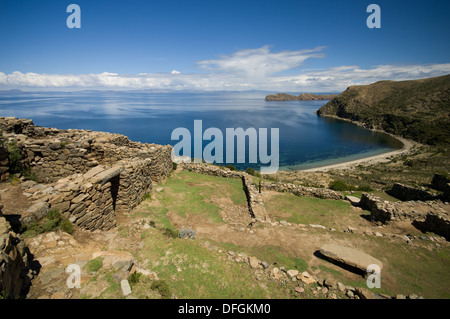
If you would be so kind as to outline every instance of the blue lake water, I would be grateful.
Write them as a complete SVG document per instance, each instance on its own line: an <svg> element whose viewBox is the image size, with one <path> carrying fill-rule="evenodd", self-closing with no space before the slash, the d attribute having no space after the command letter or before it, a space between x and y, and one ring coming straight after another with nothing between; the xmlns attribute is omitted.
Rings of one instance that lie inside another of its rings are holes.
<svg viewBox="0 0 450 319"><path fill-rule="evenodd" d="M318 117L314 112L328 101L298 101L268 102L264 101L265 93L150 93L125 92L47 92L43 93L14 93L0 94L0 116L12 116L22 118L31 118L36 125L66 129L86 129L118 133L128 136L130 140L151 143L175 145L179 141L171 140L172 131L179 127L187 128L193 135L194 120L202 120L203 131L211 127L219 128L225 137L226 128L267 128L270 134L270 128L279 128L279 161L280 169L306 169L384 153L402 147L401 143L386 134L366 130L348 122ZM238 164L235 160L230 163L241 169L248 167L259 168L258 164ZM205 146L211 141L204 141Z"/></svg>

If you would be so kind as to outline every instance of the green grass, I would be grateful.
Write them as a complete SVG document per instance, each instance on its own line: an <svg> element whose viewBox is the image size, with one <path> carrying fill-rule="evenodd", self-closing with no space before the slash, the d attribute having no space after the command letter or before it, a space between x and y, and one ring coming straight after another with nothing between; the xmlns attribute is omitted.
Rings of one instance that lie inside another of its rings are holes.
<svg viewBox="0 0 450 319"><path fill-rule="evenodd" d="M87 271L92 272L96 272L102 267L103 263L103 258L99 257L96 258L91 260L85 265Z"/></svg>
<svg viewBox="0 0 450 319"><path fill-rule="evenodd" d="M225 254L212 251L200 245L199 240L190 241L169 238L163 235L160 230L150 229L151 233L145 241L143 254L139 257L143 260L149 260L147 267L158 274L159 279L164 281L167 285L167 289L171 291L177 298L190 298L235 299L249 298L253 299L278 298L288 298L290 292L279 288L277 283L266 281L267 288L263 288L253 276L253 272L246 263L238 263L224 259ZM149 281L146 288L151 289ZM146 290L141 287L141 292Z"/></svg>
<svg viewBox="0 0 450 319"><path fill-rule="evenodd" d="M181 217L185 217L190 214L199 215L203 215L208 218L214 223L224 223L219 213L221 208L214 203L214 198L229 197L235 205L246 205L246 200L245 195L242 189L242 183L240 179L214 177L186 171L181 171L168 180L164 186L164 191L155 195L164 207L168 210L178 213Z"/></svg>
<svg viewBox="0 0 450 319"><path fill-rule="evenodd" d="M27 238L29 237L33 237L39 234L54 231L60 230L66 232L70 234L74 231L74 227L72 223L61 215L58 210L51 209L43 219L30 225L22 226L22 229L20 231L23 237Z"/></svg>
<svg viewBox="0 0 450 319"><path fill-rule="evenodd" d="M330 227L336 225L336 220L343 216L351 216L351 206L348 202L336 200L314 198L303 196L304 197L297 196L287 193L282 193L275 195L264 204L269 215L280 221L285 220L292 223L301 224L319 224ZM354 218L360 218L360 215L355 215Z"/></svg>

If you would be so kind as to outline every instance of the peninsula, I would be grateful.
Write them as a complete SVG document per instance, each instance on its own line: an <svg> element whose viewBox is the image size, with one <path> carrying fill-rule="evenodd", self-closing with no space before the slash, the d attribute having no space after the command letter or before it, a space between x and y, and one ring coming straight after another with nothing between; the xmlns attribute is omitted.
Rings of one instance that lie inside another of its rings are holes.
<svg viewBox="0 0 450 319"><path fill-rule="evenodd" d="M292 101L297 100L301 101L322 100L330 100L336 97L338 95L337 94L315 95L316 94L307 93L303 93L297 96L284 93L278 93L274 95L267 95L265 98L266 101Z"/></svg>

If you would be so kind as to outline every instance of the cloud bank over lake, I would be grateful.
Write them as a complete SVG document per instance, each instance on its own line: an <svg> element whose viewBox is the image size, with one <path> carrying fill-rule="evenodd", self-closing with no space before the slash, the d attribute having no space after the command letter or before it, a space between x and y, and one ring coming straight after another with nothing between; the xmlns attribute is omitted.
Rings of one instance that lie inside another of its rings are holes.
<svg viewBox="0 0 450 319"><path fill-rule="evenodd" d="M122 74L106 72L94 74L52 74L15 71L9 74L0 72L0 89L49 90L78 90L91 89L124 90L205 91L233 91L256 90L294 92L340 92L352 85L367 84L383 80L409 80L444 75L450 73L450 63L395 65L377 65L367 68L363 68L357 65L345 65L319 69L308 69L307 61L311 59L326 59L323 47L293 51L284 51L274 52L268 45L254 49L243 49L230 54L222 55L214 59L196 61L199 71L195 73L183 73L174 69L165 73L154 73Z"/></svg>

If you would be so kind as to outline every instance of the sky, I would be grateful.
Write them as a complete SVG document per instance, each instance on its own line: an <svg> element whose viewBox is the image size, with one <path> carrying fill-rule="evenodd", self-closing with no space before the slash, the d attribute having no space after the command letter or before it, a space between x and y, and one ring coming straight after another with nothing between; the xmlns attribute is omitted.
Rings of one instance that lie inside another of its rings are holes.
<svg viewBox="0 0 450 319"><path fill-rule="evenodd" d="M450 74L450 0L369 0L276 1L216 0L149 1L145 0L68 0L0 0L0 90L18 89L25 90L85 90L90 89L174 91L258 90L284 92L341 92L351 85L367 84L382 80L406 80ZM380 7L381 28L368 28L366 21L372 12L367 13L367 7L373 3ZM67 18L72 14L66 10L71 3L80 6L80 28L68 28Z"/></svg>

